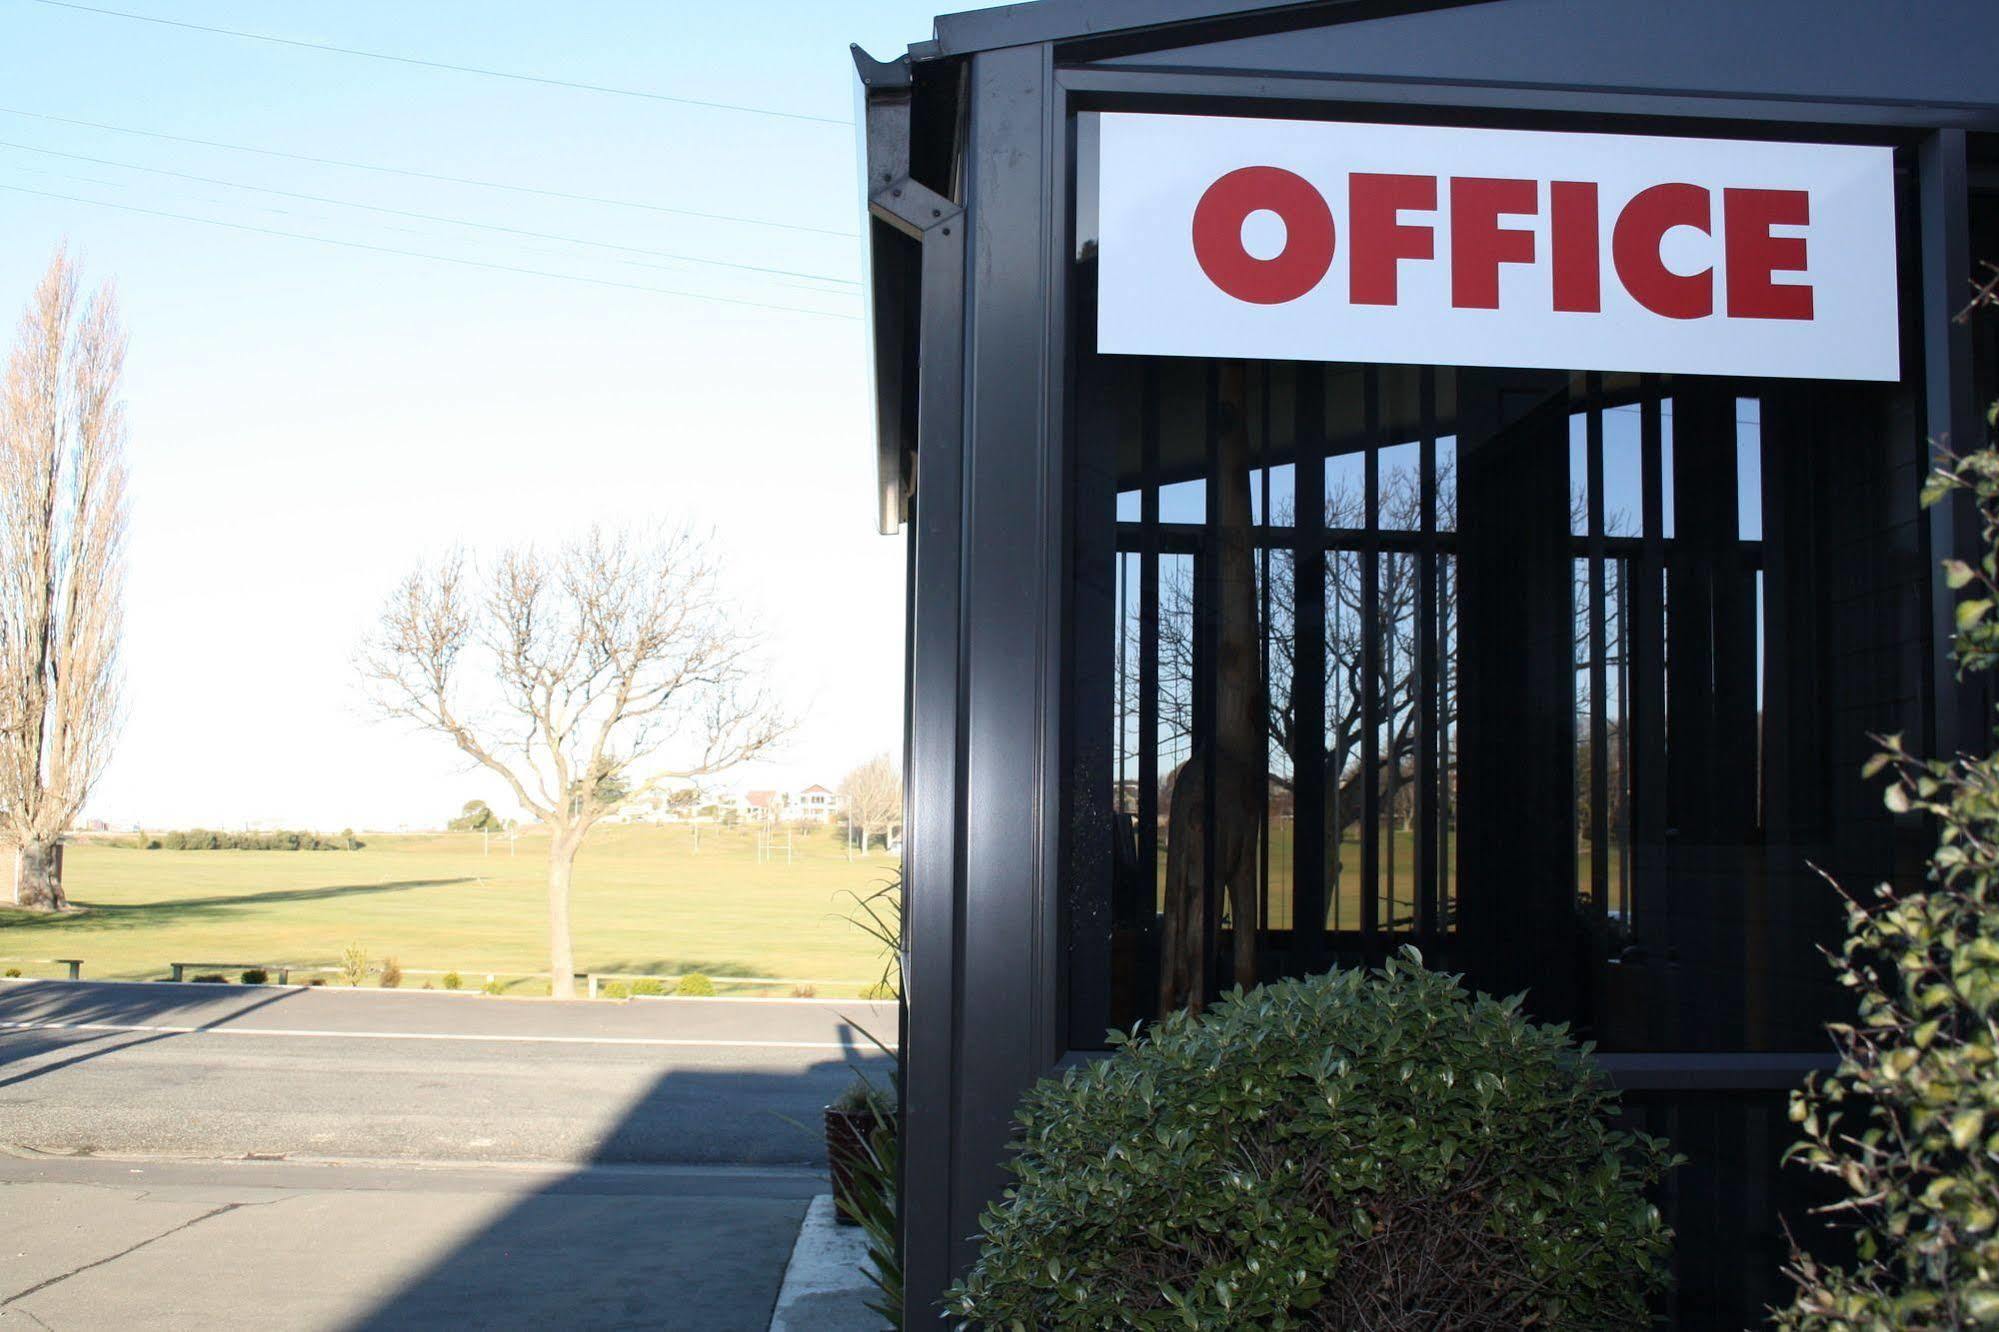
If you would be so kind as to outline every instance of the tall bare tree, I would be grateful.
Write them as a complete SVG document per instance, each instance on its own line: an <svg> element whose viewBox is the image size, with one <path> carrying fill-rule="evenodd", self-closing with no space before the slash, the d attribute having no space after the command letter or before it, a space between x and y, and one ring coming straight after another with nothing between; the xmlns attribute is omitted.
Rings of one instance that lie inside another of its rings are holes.
<svg viewBox="0 0 1999 1332"><path fill-rule="evenodd" d="M126 344L110 287L84 299L75 263L59 249L23 314L0 388L0 836L14 853L13 901L32 910L60 910L67 905L61 877L61 843L109 758L120 717L119 647L122 631L127 485L124 412L118 395Z"/></svg>
<svg viewBox="0 0 1999 1332"><path fill-rule="evenodd" d="M594 530L552 552L524 546L500 553L480 580L458 554L408 575L388 600L360 662L376 701L386 713L447 737L475 763L493 771L551 834L547 873L551 986L557 998L574 997L569 903L574 859L594 824L624 804L668 786L731 768L765 751L789 729L763 681L757 634L721 584L718 555L711 541L688 532L643 538Z"/></svg>
<svg viewBox="0 0 1999 1332"><path fill-rule="evenodd" d="M903 816L903 787L899 768L885 752L874 757L850 771L840 782L838 790L849 824L860 831L862 855L867 855L871 833L879 829L886 843L901 824Z"/></svg>

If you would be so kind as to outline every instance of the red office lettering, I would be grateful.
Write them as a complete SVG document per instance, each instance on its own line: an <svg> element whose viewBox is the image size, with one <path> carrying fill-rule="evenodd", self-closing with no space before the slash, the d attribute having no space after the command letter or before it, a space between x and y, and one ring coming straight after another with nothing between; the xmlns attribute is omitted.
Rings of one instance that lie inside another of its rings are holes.
<svg viewBox="0 0 1999 1332"><path fill-rule="evenodd" d="M1660 247L1664 235L1676 226L1690 226L1712 235L1710 191L1688 183L1653 185L1632 198L1622 211L1613 229L1613 257L1616 270L1627 291L1644 307L1667 318L1692 319L1711 316L1714 306L1714 287L1712 267L1692 276L1674 273L1664 265Z"/></svg>
<svg viewBox="0 0 1999 1332"><path fill-rule="evenodd" d="M1778 284L1770 281L1774 272L1804 272L1807 265L1807 244L1803 237L1781 237L1770 234L1774 225L1800 226L1809 223L1809 197L1806 191L1732 188L1723 191L1727 311L1731 317L1799 320L1811 320L1814 314L1813 288L1805 284Z"/></svg>
<svg viewBox="0 0 1999 1332"><path fill-rule="evenodd" d="M1349 185L1350 270L1350 299L1354 304L1396 305L1398 263L1401 259L1430 259L1434 257L1434 232L1430 226L1401 224L1398 215L1402 209L1436 209L1437 182L1434 176L1352 173Z"/></svg>
<svg viewBox="0 0 1999 1332"><path fill-rule="evenodd" d="M1556 181L1550 183L1550 215L1553 309L1561 312L1596 313L1601 310L1600 234L1597 184L1590 182Z"/></svg>
<svg viewBox="0 0 1999 1332"><path fill-rule="evenodd" d="M1460 177L1450 180L1452 306L1456 308L1497 309L1499 305L1499 266L1503 263L1531 264L1535 258L1535 236L1531 230L1499 227L1500 215L1532 216L1538 209L1537 182L1524 179Z"/></svg>
<svg viewBox="0 0 1999 1332"><path fill-rule="evenodd" d="M1315 287L1330 268L1335 248L1334 221L1325 200L1309 182L1289 171L1268 165L1233 170L1213 183L1198 202L1192 221L1193 248L1202 270L1220 290L1241 301L1268 305L1293 301ZM1246 217L1259 210L1274 212L1286 228L1285 248L1273 258L1260 259L1248 253L1242 243L1241 230Z"/></svg>

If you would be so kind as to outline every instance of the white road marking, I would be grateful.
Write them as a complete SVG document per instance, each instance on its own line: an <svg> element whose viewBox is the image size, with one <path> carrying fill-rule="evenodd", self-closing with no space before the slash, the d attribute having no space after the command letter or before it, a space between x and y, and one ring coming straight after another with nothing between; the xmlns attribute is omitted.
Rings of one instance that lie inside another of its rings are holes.
<svg viewBox="0 0 1999 1332"><path fill-rule="evenodd" d="M392 1032L222 1026L193 1026L49 1021L45 1022L0 1022L0 1030L68 1030L189 1035L222 1035L387 1040L446 1041L689 1048L745 1048L801 1050L851 1050L865 1053L865 1047L857 1043L675 1038Z"/></svg>

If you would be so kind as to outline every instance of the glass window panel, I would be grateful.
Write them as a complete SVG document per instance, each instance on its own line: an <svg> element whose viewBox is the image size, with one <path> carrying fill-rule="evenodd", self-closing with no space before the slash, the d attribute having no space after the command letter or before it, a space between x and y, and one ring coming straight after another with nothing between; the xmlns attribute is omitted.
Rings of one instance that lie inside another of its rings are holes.
<svg viewBox="0 0 1999 1332"><path fill-rule="evenodd" d="M1160 518L1161 523L1202 524L1206 522L1206 482L1201 477L1190 480L1162 485L1159 490Z"/></svg>
<svg viewBox="0 0 1999 1332"><path fill-rule="evenodd" d="M1607 536L1632 537L1641 535L1644 511L1643 495L1642 424L1639 407L1626 405L1604 411L1602 462L1604 492L1605 532Z"/></svg>
<svg viewBox="0 0 1999 1332"><path fill-rule="evenodd" d="M1572 536L1587 536L1589 532L1589 474L1587 441L1588 411L1571 414L1568 419L1570 526Z"/></svg>
<svg viewBox="0 0 1999 1332"><path fill-rule="evenodd" d="M1736 403L1736 460L1739 539L1759 542L1763 538L1762 517L1760 398L1737 398Z"/></svg>
<svg viewBox="0 0 1999 1332"><path fill-rule="evenodd" d="M1295 464L1288 463L1251 473L1251 496L1252 522L1259 525L1290 526L1294 523L1296 490ZM1265 497L1267 491L1269 516L1265 517Z"/></svg>
<svg viewBox="0 0 1999 1332"><path fill-rule="evenodd" d="M1381 765L1379 845L1380 884L1379 921L1383 928L1395 933L1413 929L1416 903L1414 836L1416 752L1421 740L1418 727L1416 633L1418 566L1415 556L1383 552L1379 557L1379 603L1382 627L1379 724L1377 728Z"/></svg>
<svg viewBox="0 0 1999 1332"><path fill-rule="evenodd" d="M1366 474L1364 449L1326 457L1325 465L1326 526L1330 529L1362 530L1366 524Z"/></svg>
<svg viewBox="0 0 1999 1332"><path fill-rule="evenodd" d="M1457 484L1457 441L1455 436L1442 436L1435 442L1436 496L1436 508L1435 525L1438 532L1456 531Z"/></svg>
<svg viewBox="0 0 1999 1332"><path fill-rule="evenodd" d="M1326 778L1328 785L1327 865L1331 881L1328 899L1331 926L1335 929L1358 929L1360 891L1363 733L1363 567L1359 552L1338 549L1327 555L1326 618Z"/></svg>
<svg viewBox="0 0 1999 1332"><path fill-rule="evenodd" d="M1170 554L1159 557L1159 628L1157 769L1159 782L1156 884L1162 908L1172 785L1192 751L1194 591L1194 564L1192 556Z"/></svg>
<svg viewBox="0 0 1999 1332"><path fill-rule="evenodd" d="M1572 588L1574 663L1573 771L1576 806L1575 830L1576 888L1578 900L1587 901L1592 897L1592 842L1596 822L1593 802L1593 727L1595 710L1591 694L1592 661L1590 560L1579 559L1572 562Z"/></svg>
<svg viewBox="0 0 1999 1332"><path fill-rule="evenodd" d="M1628 701L1630 691L1628 625L1631 564L1627 559L1607 563L1605 620L1607 760L1609 767L1607 787L1610 806L1606 823L1611 842L1609 860L1608 909L1618 921L1629 921L1631 777Z"/></svg>
<svg viewBox="0 0 1999 1332"><path fill-rule="evenodd" d="M1456 573L1454 556L1439 555L1437 565L1437 600L1439 660L1437 674L1438 719L1436 808L1438 904L1444 930L1456 929L1456 836L1457 650Z"/></svg>
<svg viewBox="0 0 1999 1332"><path fill-rule="evenodd" d="M1138 810L1136 781L1139 748L1138 667L1143 645L1138 615L1140 556L1131 552L1119 555L1116 562L1116 607L1117 625L1112 757L1113 803L1120 813L1135 814Z"/></svg>
<svg viewBox="0 0 1999 1332"><path fill-rule="evenodd" d="M1675 534L1674 428L1673 405L1671 398L1666 398L1660 404L1661 459L1661 490L1662 538L1672 539Z"/></svg>
<svg viewBox="0 0 1999 1332"><path fill-rule="evenodd" d="M1421 528L1420 445L1413 442L1382 447L1379 452L1379 525L1382 530L1415 531Z"/></svg>
<svg viewBox="0 0 1999 1332"><path fill-rule="evenodd" d="M1260 836L1261 888L1264 928L1288 929L1293 921L1294 875L1292 824L1295 732L1289 720L1295 661L1295 576L1293 551L1265 548L1255 562L1265 626L1263 649L1268 700L1265 714L1267 775L1264 785L1264 810Z"/></svg>
<svg viewBox="0 0 1999 1332"><path fill-rule="evenodd" d="M1118 492L1116 503L1116 522L1139 522L1142 518L1142 492L1137 489Z"/></svg>

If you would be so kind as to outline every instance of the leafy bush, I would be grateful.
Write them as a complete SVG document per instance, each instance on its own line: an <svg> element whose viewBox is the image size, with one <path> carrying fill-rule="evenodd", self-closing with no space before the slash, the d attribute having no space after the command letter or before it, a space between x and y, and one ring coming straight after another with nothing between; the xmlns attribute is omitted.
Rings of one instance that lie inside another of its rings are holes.
<svg viewBox="0 0 1999 1332"><path fill-rule="evenodd" d="M368 957L364 948L358 944L350 944L343 950L341 966L341 977L348 986L358 986L368 972Z"/></svg>
<svg viewBox="0 0 1999 1332"><path fill-rule="evenodd" d="M619 981L612 981L603 985L600 992L607 999L622 1000L631 998L632 989L630 983Z"/></svg>
<svg viewBox="0 0 1999 1332"><path fill-rule="evenodd" d="M717 993L713 981L707 976L699 972L687 974L680 979L673 992L681 997L712 997ZM640 993L635 983L634 993Z"/></svg>
<svg viewBox="0 0 1999 1332"><path fill-rule="evenodd" d="M269 982L269 974L265 969L257 968L244 969L239 978L241 983L247 985L263 985Z"/></svg>
<svg viewBox="0 0 1999 1332"><path fill-rule="evenodd" d="M7 978L21 978L23 974L19 968L15 967L8 967L3 975Z"/></svg>
<svg viewBox="0 0 1999 1332"><path fill-rule="evenodd" d="M630 983L627 989L628 995L634 997L658 997L666 995L668 991L666 984L661 980L654 978L641 978ZM712 994L713 989L711 985L708 992ZM697 979L705 981L705 976Z"/></svg>
<svg viewBox="0 0 1999 1332"><path fill-rule="evenodd" d="M379 988L395 989L401 985L403 978L403 972L396 957L384 957L380 971Z"/></svg>
<svg viewBox="0 0 1999 1332"><path fill-rule="evenodd" d="M200 984L228 984L227 978L220 973L201 973L193 976L190 982Z"/></svg>
<svg viewBox="0 0 1999 1332"><path fill-rule="evenodd" d="M1951 1329L1999 1326L1999 1018L1999 756L1923 762L1906 752L1899 737L1886 737L1865 774L1891 773L1885 804L1898 815L1917 810L1933 819L1939 838L1925 889L1899 894L1882 884L1869 901L1848 898L1848 937L1834 968L1859 998L1858 1023L1831 1027L1842 1058L1838 1069L1793 1096L1790 1115L1805 1134L1789 1155L1842 1182L1851 1195L1831 1208L1854 1221L1858 1261L1849 1268L1826 1267L1795 1251L1790 1271L1799 1289L1777 1321L1781 1327L1845 1332L1879 1328ZM1999 623L1990 614L1999 595L1999 451L1943 459L1924 491L1925 504L1963 490L1975 497L1988 552L1977 567L1946 560L1947 582L1971 594L1957 604L1955 654L1961 675L1999 664Z"/></svg>
<svg viewBox="0 0 1999 1332"><path fill-rule="evenodd" d="M1024 1100L1010 1192L986 1211L984 1251L946 1304L974 1327L1327 1328L1591 1329L1647 1326L1649 1299L1667 1286L1671 1233L1644 1193L1674 1163L1660 1141L1610 1128L1615 1102L1563 1028L1533 1025L1518 1013L1519 1000L1467 995L1455 977L1426 971L1412 948L1376 974L1350 970L1233 993L1203 1016L1173 1015L1107 1059L1038 1084Z"/></svg>
<svg viewBox="0 0 1999 1332"><path fill-rule="evenodd" d="M496 996L503 994L505 989L504 983L496 979L486 981L482 987L482 992L487 995Z"/></svg>
<svg viewBox="0 0 1999 1332"><path fill-rule="evenodd" d="M446 972L442 979L442 986L444 990L453 991L461 989L463 985L462 977L455 970Z"/></svg>

